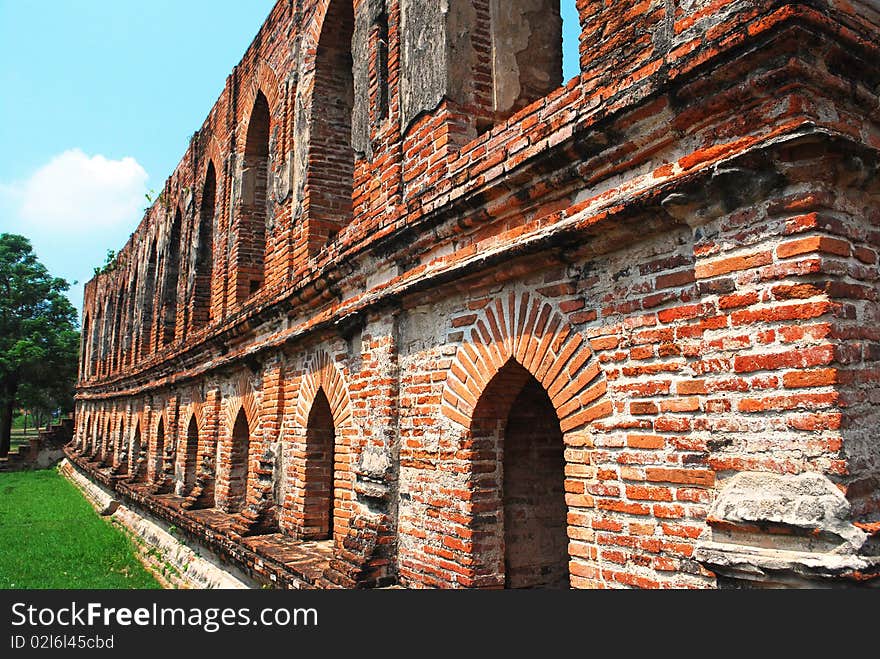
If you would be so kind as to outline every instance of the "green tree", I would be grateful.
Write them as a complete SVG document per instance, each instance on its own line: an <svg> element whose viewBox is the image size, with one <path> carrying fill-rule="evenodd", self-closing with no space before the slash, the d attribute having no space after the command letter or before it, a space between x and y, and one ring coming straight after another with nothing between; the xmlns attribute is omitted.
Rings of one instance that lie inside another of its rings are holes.
<svg viewBox="0 0 880 659"><path fill-rule="evenodd" d="M8 455L14 409L22 403L22 395L31 403L38 402L42 406L55 406L70 409L77 368L79 337L77 312L64 294L70 287L64 279L54 278L37 259L28 240L20 235L2 233L0 237L0 457Z"/></svg>

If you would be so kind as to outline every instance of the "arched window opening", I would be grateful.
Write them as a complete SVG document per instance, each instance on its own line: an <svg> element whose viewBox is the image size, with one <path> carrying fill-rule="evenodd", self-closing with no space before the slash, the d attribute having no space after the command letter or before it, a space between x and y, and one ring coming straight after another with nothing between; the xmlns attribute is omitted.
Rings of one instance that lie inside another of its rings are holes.
<svg viewBox="0 0 880 659"><path fill-rule="evenodd" d="M152 466L153 470L152 477L152 483L159 483L161 480L164 464L165 440L164 419L160 418L157 430L155 446L155 454L153 455Z"/></svg>
<svg viewBox="0 0 880 659"><path fill-rule="evenodd" d="M100 448L100 413L96 411L91 431L90 440L90 456L94 459L97 455Z"/></svg>
<svg viewBox="0 0 880 659"><path fill-rule="evenodd" d="M250 430L247 418L243 409L238 414L233 428L229 470L229 486L227 502L227 511L233 513L241 512L246 502L247 488L249 476L249 464Z"/></svg>
<svg viewBox="0 0 880 659"><path fill-rule="evenodd" d="M96 459L100 446L99 442L100 428L100 413L96 410L94 420L91 426L89 445L89 456L91 460Z"/></svg>
<svg viewBox="0 0 880 659"><path fill-rule="evenodd" d="M82 448L83 452L88 453L89 449L91 445L92 431L92 427L93 423L91 415L87 418L84 430L84 434L82 444Z"/></svg>
<svg viewBox="0 0 880 659"><path fill-rule="evenodd" d="M96 442L97 422L97 411L95 414L89 425L88 436L88 454L90 458L94 455L95 451Z"/></svg>
<svg viewBox="0 0 880 659"><path fill-rule="evenodd" d="M199 329L207 325L211 319L211 307L213 264L213 233L216 199L216 173L213 163L209 163L204 185L199 217L198 244L196 256L195 281L192 322L194 329Z"/></svg>
<svg viewBox="0 0 880 659"><path fill-rule="evenodd" d="M241 197L238 238L236 242L238 271L236 291L237 301L242 302L262 288L265 278L266 229L268 216L268 179L270 151L271 117L268 102L263 92L258 92L251 114L248 128L242 172Z"/></svg>
<svg viewBox="0 0 880 659"><path fill-rule="evenodd" d="M81 344L80 367L80 380L85 380L88 376L86 369L88 351L88 347L90 339L90 319L87 313L84 320Z"/></svg>
<svg viewBox="0 0 880 659"><path fill-rule="evenodd" d="M155 301L155 291L157 271L157 246L155 238L151 244L148 254L148 258L143 288L142 301L141 346L141 358L150 355L153 324L153 312Z"/></svg>
<svg viewBox="0 0 880 659"><path fill-rule="evenodd" d="M109 411L105 413L105 420L102 437L101 458L101 462L106 465L111 458L113 450L113 439L111 431L112 425L112 417Z"/></svg>
<svg viewBox="0 0 880 659"><path fill-rule="evenodd" d="M352 2L348 0L333 0L328 7L317 49L309 159L309 254L316 253L350 222L352 214L352 194L354 170L354 151L352 147L352 116L354 97L351 48L354 25Z"/></svg>
<svg viewBox="0 0 880 659"><path fill-rule="evenodd" d="M118 292L116 304L116 316L113 328L113 340L110 347L110 369L111 373L115 373L119 368L120 345L122 341L123 329L122 325L123 323L125 303L124 295L125 291L123 285Z"/></svg>
<svg viewBox="0 0 880 659"><path fill-rule="evenodd" d="M506 588L569 588L567 514L564 485L565 477L564 442L557 415L549 396L538 381L523 367L511 359L492 380L481 397L473 416L472 433L476 451L481 457L474 467L479 492L475 493L491 512L475 521L476 531L491 537L478 560L483 560L488 574L494 574L498 583Z"/></svg>
<svg viewBox="0 0 880 659"><path fill-rule="evenodd" d="M113 304L113 298L108 294L105 310L103 315L104 319L104 323L99 341L100 345L99 364L99 369L98 376L104 376L109 372L110 360L111 335L113 331L112 324L115 314Z"/></svg>
<svg viewBox="0 0 880 659"><path fill-rule="evenodd" d="M182 213L178 206L170 230L163 284L163 302L162 345L168 345L173 343L176 337L178 288L179 280Z"/></svg>
<svg viewBox="0 0 880 659"><path fill-rule="evenodd" d="M125 415L123 414L120 419L117 442L114 460L114 475L127 474L128 451L126 444L126 428Z"/></svg>
<svg viewBox="0 0 880 659"><path fill-rule="evenodd" d="M195 485L198 466L199 438L199 433L197 421L194 415L190 421L187 432L187 438L184 471L184 490L188 492Z"/></svg>
<svg viewBox="0 0 880 659"><path fill-rule="evenodd" d="M134 331L134 324L135 306L139 289L140 276L138 267L134 267L131 282L128 293L128 307L126 311L125 321L125 331L122 338L121 345L122 356L120 362L124 365L126 364L133 365L136 360L139 348L137 340L137 336Z"/></svg>
<svg viewBox="0 0 880 659"><path fill-rule="evenodd" d="M131 451L129 457L131 477L131 482L142 482L146 468L146 458L141 436L139 422L136 426L131 445Z"/></svg>
<svg viewBox="0 0 880 659"><path fill-rule="evenodd" d="M334 522L335 430L331 407L323 389L319 389L312 407L308 420L306 440L306 454L304 480L305 486L302 537L309 539L328 539L333 537Z"/></svg>
<svg viewBox="0 0 880 659"><path fill-rule="evenodd" d="M89 361L88 374L90 378L98 375L99 358L100 348L100 338L103 325L102 309L99 307L91 333L89 353Z"/></svg>

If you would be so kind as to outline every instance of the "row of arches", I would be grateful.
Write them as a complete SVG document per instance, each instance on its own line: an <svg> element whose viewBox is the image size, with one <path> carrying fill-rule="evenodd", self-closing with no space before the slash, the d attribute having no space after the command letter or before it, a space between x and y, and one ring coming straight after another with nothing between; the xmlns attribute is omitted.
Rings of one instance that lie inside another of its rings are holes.
<svg viewBox="0 0 880 659"><path fill-rule="evenodd" d="M180 204L174 208L171 222L165 235L155 235L143 246L133 245L134 254L120 264L119 282L84 316L80 371L83 379L114 373L185 337L187 332L196 332L207 326L213 319L211 300L214 275L214 240L218 191L216 169L212 160L207 166L199 211L191 228L187 232L183 208ZM180 307L183 311L183 319L179 318ZM187 239L194 241L189 247Z"/></svg>
<svg viewBox="0 0 880 659"><path fill-rule="evenodd" d="M121 274L84 317L81 374L84 379L118 372L212 323L231 303L242 304L265 287L271 262L273 221L272 174L282 157L276 137L284 116L276 77L264 66L248 99L240 156L240 189L234 192L229 179L236 176L235 166L219 161L217 150L207 154L190 219L184 199L164 200L170 219L165 231L134 244ZM321 23L334 29L321 29L316 48L307 175L308 212L307 251L315 254L351 221L355 154L352 136L355 99L355 61L352 48L355 31L353 3L347 0L331 0ZM472 39L492 45L489 53L472 61L474 79L492 81L488 89L474 93L485 98L485 111L472 111L479 133L557 87L563 79L563 53L576 58L579 29L575 0L517 0L503 4L494 0L477 13ZM371 70L376 83L368 89L370 114L376 124L388 116L388 14L381 12L375 18L370 40ZM222 257L230 262L215 271L215 237L220 234L220 192L237 194L238 202L231 215L230 244ZM520 48L525 33L531 34L528 51ZM564 31L562 16L569 22Z"/></svg>
<svg viewBox="0 0 880 659"><path fill-rule="evenodd" d="M382 546L400 546L402 573L407 579L429 578L406 570L430 560L439 551L458 567L450 575L468 574L468 586L523 588L563 588L570 580L571 540L584 538L572 520L586 517L582 500L587 484L578 481L588 469L589 426L613 412L601 366L588 342L553 301L524 289L514 288L488 301L465 329L451 362L429 379L437 383L429 392L414 382L412 395L404 383L424 374L416 362L395 373L401 391L376 398L373 369L350 371L347 352L306 354L289 361L281 353L265 365L258 379L216 382L151 403L160 414L134 414L139 401L125 401L127 413L95 402L77 410L81 450L158 492L171 492L240 516L276 515L282 530L303 538L326 538L332 534L338 545L350 529L359 529L379 503L357 499L372 486L358 488L356 468L383 460L368 452L377 445L372 434L373 415L396 407L398 456L387 454L392 481L399 472L398 499L383 499L387 515L405 517L404 538L389 537ZM408 395L437 400L434 408L417 410L419 422L410 432L403 402ZM436 466L424 459L434 451L420 439L440 432L451 449ZM279 465L266 458L267 443L277 442L292 460ZM108 453L114 441L130 448L129 455ZM370 391L369 399L351 401L348 392ZM360 525L348 527L350 516L364 514ZM384 443L392 426L379 420ZM265 506L267 490L277 509ZM378 522L394 533L394 521Z"/></svg>
<svg viewBox="0 0 880 659"><path fill-rule="evenodd" d="M571 539L583 540L582 529L572 530L573 519L583 518L585 482L577 482L588 470L589 427L613 412L602 370L589 344L551 300L525 290L510 290L485 304L469 326L442 378L428 392L422 370L397 373L402 390L385 401L346 367L345 353L308 355L287 364L268 367L261 377L264 390L291 392L271 401L262 409L290 411L289 416L277 417L267 427L296 455L291 472L265 460L266 437L253 435L258 406L224 393L224 404L206 402L199 422L182 411L179 444L175 444L166 421L151 442L138 443L139 429L133 432L130 476L162 490L175 464L176 491L187 497L210 490L199 478L202 463L216 455L216 493L201 502L247 516L255 508L267 476L273 479L281 512L295 518L298 537L327 537L336 532L342 500L351 514L358 510L357 486L350 472L376 444L371 434L372 414L401 403L396 412L399 454L386 456L389 461L399 460L399 498L387 501L389 515L399 514L407 520L404 532L412 534L399 542L403 565L418 565L441 551L448 561L460 561L454 574L469 574L469 586L521 588L564 588L570 581ZM83 419L80 438L92 443L88 453L98 456L116 427L106 409ZM424 401L436 397L436 407L414 411L419 423L410 430L405 402L410 394ZM434 464L427 457L437 453L420 438L443 435L442 463ZM347 391L371 390L369 400L349 400ZM415 372L422 376L409 394L405 384ZM452 520L462 531L450 531L437 520ZM217 383L212 391L231 391L230 384ZM388 439L388 427L380 421L382 438ZM127 427L144 422L129 415ZM208 437L219 437L217 445L204 441Z"/></svg>
<svg viewBox="0 0 880 659"><path fill-rule="evenodd" d="M165 416L161 414L155 424L152 443L141 430L147 425L140 414L130 415L97 412L88 416L82 427L77 444L80 453L97 462L114 476L159 495L172 495L186 499L196 508L217 508L231 515L244 514L257 495L259 476L255 467L259 462L258 447L254 446L254 423L242 406L236 414L227 437L213 438L195 413L179 428L166 426ZM297 492L282 494L280 506L290 508L288 517L296 520L295 536L305 539L322 540L333 538L339 503L337 499L337 461L342 460L336 447L339 437L329 399L322 388L317 391L308 417L300 458L294 461L290 485ZM268 522L269 528L276 528L279 522L276 511Z"/></svg>
<svg viewBox="0 0 880 659"><path fill-rule="evenodd" d="M485 538L480 552L491 565L483 569L502 576L505 589L567 588L569 583L568 512L565 496L565 445L556 409L543 385L517 361L510 358L490 381L474 409L470 433L474 454L475 499L483 512L474 519L473 534ZM132 482L155 488L158 493L175 491L184 498L199 489L200 460L208 449L228 454L218 460L217 480L227 480L219 497L213 491L199 507L221 506L224 513L241 514L247 509L249 488L253 490L255 457L252 448L252 424L243 408L235 415L227 446L214 448L206 443L196 415L190 416L178 441L166 428L163 416L158 419L153 448L143 441L139 419L129 437L125 435L125 417L121 418L115 438L109 423L105 423L105 440L101 440L100 421L89 419L81 436L80 450ZM286 499L282 505L298 507L298 538L317 540L334 538L339 494L336 489L337 433L330 401L322 388L316 394L307 418L304 455L295 478L302 483L302 497L294 503Z"/></svg>

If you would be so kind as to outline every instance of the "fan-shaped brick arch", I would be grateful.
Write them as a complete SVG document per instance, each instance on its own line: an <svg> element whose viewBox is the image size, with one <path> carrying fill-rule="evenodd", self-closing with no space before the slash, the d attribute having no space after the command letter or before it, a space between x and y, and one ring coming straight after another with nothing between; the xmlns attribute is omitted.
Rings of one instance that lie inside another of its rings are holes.
<svg viewBox="0 0 880 659"><path fill-rule="evenodd" d="M560 427L563 432L571 432L611 413L611 401L599 401L606 390L606 382L586 340L572 328L561 313L543 297L524 292L496 298L485 306L473 323L451 366L442 397L442 410L445 417L469 429L474 410L481 395L494 376L512 359L529 371L547 392L560 420Z"/></svg>
<svg viewBox="0 0 880 659"><path fill-rule="evenodd" d="M323 26L332 2L350 2L353 0L317 0L313 11L311 15L311 21L302 29L301 33L303 41L303 51L306 55L306 62L307 68L314 66L314 54L319 42Z"/></svg>
<svg viewBox="0 0 880 659"><path fill-rule="evenodd" d="M145 410L141 407L131 410L132 434L134 434L134 429L139 428L143 438L147 424L147 416Z"/></svg>
<svg viewBox="0 0 880 659"><path fill-rule="evenodd" d="M246 375L242 374L235 382L233 392L224 397L222 404L225 428L218 445L217 464L217 506L225 512L233 514L242 512L247 502L253 495L253 471L251 462L255 455L259 455L261 431L258 397ZM244 423L240 420L243 414Z"/></svg>
<svg viewBox="0 0 880 659"><path fill-rule="evenodd" d="M180 428L184 430L188 428L193 418L195 418L196 424L200 432L201 432L205 429L204 422L203 401L196 402L194 401L182 409L180 418L181 422Z"/></svg>
<svg viewBox="0 0 880 659"><path fill-rule="evenodd" d="M200 159L198 182L196 189L199 205L201 202L202 185L206 176L209 165L213 163L218 180L218 190L220 187L220 178L224 170L223 166L225 161L223 145L214 133L205 131L205 134L201 135L200 139L206 144L203 155Z"/></svg>
<svg viewBox="0 0 880 659"><path fill-rule="evenodd" d="M151 425L150 425L152 436L155 436L158 431L160 421L163 424L166 435L168 434L171 429L166 400L161 400L156 402L155 406L153 408L153 417Z"/></svg>
<svg viewBox="0 0 880 659"><path fill-rule="evenodd" d="M158 482L161 478L163 472L168 469L167 456L169 449L175 442L175 429L171 420L172 416L168 409L168 400L158 400L153 408L153 413L150 425L150 431L148 455L150 463L148 470L148 475L153 482ZM160 436L160 426L163 431Z"/></svg>
<svg viewBox="0 0 880 659"><path fill-rule="evenodd" d="M300 428L306 428L311 410L319 390L323 388L331 407L335 427L338 429L347 426L351 420L351 409L348 391L342 376L329 356L323 352L319 352L308 359L305 371L300 387L299 398L296 411L296 425Z"/></svg>
<svg viewBox="0 0 880 659"><path fill-rule="evenodd" d="M204 404L198 391L194 390L191 396L191 402L181 408L179 418L178 435L179 439L176 460L176 468L177 490L178 494L188 493L195 483L198 472L198 465L200 449L199 444L200 438L206 431L205 421ZM196 433L195 437L191 436L190 429L194 422Z"/></svg>
<svg viewBox="0 0 880 659"><path fill-rule="evenodd" d="M239 105L243 110L244 114L241 118L241 125L246 129L239 131L238 139L238 149L243 151L247 138L247 132L246 128L250 122L250 116L259 92L264 95L269 106L270 116L275 117L284 96L284 91L275 73L269 64L260 59L256 67L256 72L243 87L242 93L239 99Z"/></svg>
<svg viewBox="0 0 880 659"><path fill-rule="evenodd" d="M200 431L204 429L204 399L200 387L192 387L188 393L189 403L180 407L178 419L179 423L179 428L184 432L189 425L192 418L195 416L196 423Z"/></svg>
<svg viewBox="0 0 880 659"><path fill-rule="evenodd" d="M249 385L247 379L243 377L236 382L236 389L234 393L224 398L223 403L225 421L228 434L232 432L239 411L243 409L252 434L256 433L259 427L259 404L253 390Z"/></svg>
<svg viewBox="0 0 880 659"><path fill-rule="evenodd" d="M129 463L128 470L130 481L136 481L140 480L146 475L148 438L146 432L148 428L148 419L146 411L141 407L131 411L131 430L128 438L129 446ZM139 444L135 446L136 438Z"/></svg>

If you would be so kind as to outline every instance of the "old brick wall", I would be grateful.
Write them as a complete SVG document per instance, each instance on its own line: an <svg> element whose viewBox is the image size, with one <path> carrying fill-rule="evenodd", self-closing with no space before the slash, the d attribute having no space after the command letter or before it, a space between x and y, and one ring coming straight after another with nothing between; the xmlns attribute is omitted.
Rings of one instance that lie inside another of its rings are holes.
<svg viewBox="0 0 880 659"><path fill-rule="evenodd" d="M270 582L361 587L398 583L410 587L697 587L857 582L877 575L880 459L874 433L878 417L878 130L876 118L880 16L870 3L671 0L644 3L579 0L581 75L560 86L558 6L552 3L394 0L279 0L158 198L124 249L115 270L87 284L74 459L95 478L176 521Z"/></svg>

